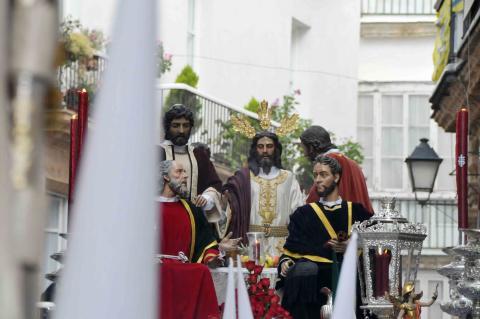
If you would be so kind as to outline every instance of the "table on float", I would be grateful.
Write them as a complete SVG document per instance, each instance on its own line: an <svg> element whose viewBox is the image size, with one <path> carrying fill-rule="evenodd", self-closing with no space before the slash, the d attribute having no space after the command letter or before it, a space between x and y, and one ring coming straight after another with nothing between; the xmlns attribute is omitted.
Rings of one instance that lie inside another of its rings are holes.
<svg viewBox="0 0 480 319"><path fill-rule="evenodd" d="M215 295L213 284L210 276L208 267L202 264L190 263L163 263L158 265L158 269L161 276L159 284L160 300L161 307L158 318L166 319L189 318L199 317L200 318L218 318L220 314Z"/></svg>
<svg viewBox="0 0 480 319"><path fill-rule="evenodd" d="M210 270L215 288L216 295L218 300L218 303L221 304L225 301L228 273L228 267L220 267L215 269L210 269ZM277 268L264 268L260 277L261 278L270 278L270 288L274 288L277 276ZM242 271L246 279L248 274L248 270L246 268L242 268ZM234 266L234 273L236 273L237 268Z"/></svg>

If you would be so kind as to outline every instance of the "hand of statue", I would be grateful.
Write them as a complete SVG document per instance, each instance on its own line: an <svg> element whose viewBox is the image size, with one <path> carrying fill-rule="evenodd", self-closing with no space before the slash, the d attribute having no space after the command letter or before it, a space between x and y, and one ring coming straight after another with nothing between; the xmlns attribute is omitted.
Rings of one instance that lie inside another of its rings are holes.
<svg viewBox="0 0 480 319"><path fill-rule="evenodd" d="M331 247L335 252L340 253L344 253L346 250L348 243L348 241L340 241L332 239L327 242L327 245Z"/></svg>
<svg viewBox="0 0 480 319"><path fill-rule="evenodd" d="M224 260L218 256L216 256L210 260L207 264L208 267L211 268L216 268L220 267L224 265Z"/></svg>
<svg viewBox="0 0 480 319"><path fill-rule="evenodd" d="M290 268L294 263L292 260L287 260L281 264L281 276L286 277L288 272Z"/></svg>
<svg viewBox="0 0 480 319"><path fill-rule="evenodd" d="M192 201L192 202L195 206L200 207L204 207L207 203L207 199L201 195L194 197Z"/></svg>
<svg viewBox="0 0 480 319"><path fill-rule="evenodd" d="M238 250L238 245L242 238L236 238L232 239L231 236L232 236L232 232L229 232L221 241L219 244L219 249L222 251L226 252L230 251L234 251Z"/></svg>

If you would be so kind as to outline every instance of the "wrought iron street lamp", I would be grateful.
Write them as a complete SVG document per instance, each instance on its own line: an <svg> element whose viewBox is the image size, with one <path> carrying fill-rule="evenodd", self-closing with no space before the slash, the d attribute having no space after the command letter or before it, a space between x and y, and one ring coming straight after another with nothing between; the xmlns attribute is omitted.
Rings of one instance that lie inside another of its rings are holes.
<svg viewBox="0 0 480 319"><path fill-rule="evenodd" d="M408 167L411 185L412 185L412 190L415 194L415 200L424 206L428 201L432 192L439 167L443 159L439 157L433 149L428 143L428 139L422 138L419 145L415 148L410 156L405 159ZM422 197L418 195L422 193Z"/></svg>

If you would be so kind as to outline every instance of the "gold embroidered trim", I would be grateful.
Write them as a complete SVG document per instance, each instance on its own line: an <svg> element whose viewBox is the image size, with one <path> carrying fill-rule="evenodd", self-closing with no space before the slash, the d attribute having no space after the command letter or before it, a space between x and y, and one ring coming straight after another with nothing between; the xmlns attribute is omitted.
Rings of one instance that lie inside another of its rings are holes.
<svg viewBox="0 0 480 319"><path fill-rule="evenodd" d="M299 254L289 251L286 249L284 249L284 255L298 259L304 258L313 261L323 263L332 263L332 260L320 256L314 255L307 255Z"/></svg>
<svg viewBox="0 0 480 319"><path fill-rule="evenodd" d="M187 202L183 199L180 199L181 202L187 211L188 213L191 225L191 244L190 249L189 260L192 261L194 251L196 234L196 227L194 217L191 209Z"/></svg>
<svg viewBox="0 0 480 319"><path fill-rule="evenodd" d="M272 179L267 179L256 176L250 171L250 176L255 182L259 184L260 188L259 201L259 215L261 216L263 225L270 224L278 215L276 210L277 198L277 189L278 185L284 183L288 176L288 172L284 170L281 170L278 176Z"/></svg>
<svg viewBox="0 0 480 319"><path fill-rule="evenodd" d="M252 232L263 232L265 233L265 237L284 237L288 236L288 230L286 226L271 226L270 224L260 225L256 225L252 224L250 225L249 226L249 231Z"/></svg>

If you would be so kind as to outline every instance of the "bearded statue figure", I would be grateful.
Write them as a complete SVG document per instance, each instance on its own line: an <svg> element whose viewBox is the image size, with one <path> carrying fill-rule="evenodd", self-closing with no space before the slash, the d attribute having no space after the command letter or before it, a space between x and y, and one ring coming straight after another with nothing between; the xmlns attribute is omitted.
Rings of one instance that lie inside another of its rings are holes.
<svg viewBox="0 0 480 319"><path fill-rule="evenodd" d="M243 237L246 244L246 233L250 231L265 233L266 241L265 253L271 256L277 256L281 255L284 242L288 233L287 228L290 214L298 207L304 204L304 198L294 174L290 171L283 169L281 161L282 146L277 135L267 131L263 131L256 134L252 139L248 160L248 166L239 170L231 177L227 181L222 190L228 200L227 213L227 222L224 231L232 231L234 237Z"/></svg>
<svg viewBox="0 0 480 319"><path fill-rule="evenodd" d="M221 181L210 158L208 147L202 146L194 146L189 143L190 136L194 125L194 117L193 113L187 106L180 104L175 104L164 114L163 121L163 127L165 132L164 141L160 144L159 151L160 160L174 160L182 164L186 171L188 177L187 181L185 199L189 200L196 206L203 210L208 221L213 225L218 235L219 232L218 223L222 219L222 212L220 200Z"/></svg>

